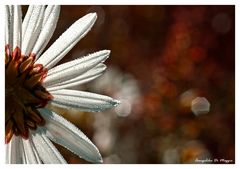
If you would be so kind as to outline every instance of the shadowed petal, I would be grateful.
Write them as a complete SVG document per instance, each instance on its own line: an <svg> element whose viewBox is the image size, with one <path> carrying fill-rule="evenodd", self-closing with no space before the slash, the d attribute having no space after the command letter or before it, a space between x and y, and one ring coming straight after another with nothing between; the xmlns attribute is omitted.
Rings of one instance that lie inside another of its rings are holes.
<svg viewBox="0 0 240 169"><path fill-rule="evenodd" d="M76 77L86 72L100 63L105 61L109 56L110 52L109 50L104 50L88 55L88 56L77 59L63 64L56 67L50 70L49 69L48 75L44 81L44 86L48 86L60 83L65 81Z"/></svg>
<svg viewBox="0 0 240 169"><path fill-rule="evenodd" d="M30 136L29 139L25 140L27 139L22 139L23 144L23 148L25 155L26 159L26 163L29 164L41 164L41 161L39 155L38 155L36 150L32 141L32 139Z"/></svg>
<svg viewBox="0 0 240 169"><path fill-rule="evenodd" d="M77 109L81 111L90 112L100 112L118 105L119 103L119 101L115 100L110 97L102 95L86 92L79 91L67 89L60 89L62 90L52 91L51 94L52 94L54 98L53 99L50 103L51 104L59 107L71 109Z"/></svg>
<svg viewBox="0 0 240 169"><path fill-rule="evenodd" d="M63 163L65 164L66 162L62 156L55 147L41 130L38 128L37 130L32 132L32 139L38 153L41 159L44 163L51 164L59 164Z"/></svg>
<svg viewBox="0 0 240 169"><path fill-rule="evenodd" d="M46 129L46 135L53 141L63 146L79 156L79 157L91 162L97 163L101 163L102 162L102 158L98 150L94 144L77 128L72 124L60 116L51 111L47 109L40 109L40 112L42 116L46 119L46 125L44 126Z"/></svg>
<svg viewBox="0 0 240 169"><path fill-rule="evenodd" d="M10 143L7 144L6 149L6 163L9 164L18 164L22 163L21 156L21 150L20 137L18 137L14 135L11 140Z"/></svg>
<svg viewBox="0 0 240 169"><path fill-rule="evenodd" d="M101 63L99 64L85 73L81 75L71 79L57 83L57 84L47 87L45 88L49 91L64 89L68 88L82 84L86 83L97 78L97 77L101 76L106 69L106 66L103 64Z"/></svg>
<svg viewBox="0 0 240 169"><path fill-rule="evenodd" d="M43 66L49 69L59 62L66 54L66 53L74 47L77 42L85 36L92 27L97 17L96 13L91 13L86 15L78 20L61 35L51 46L48 50L44 52L36 62L37 63L43 64Z"/></svg>
<svg viewBox="0 0 240 169"><path fill-rule="evenodd" d="M23 145L23 141L22 137L19 137L19 144L17 148L21 149L20 150L21 158L22 158L22 162L23 164L27 164L27 160Z"/></svg>

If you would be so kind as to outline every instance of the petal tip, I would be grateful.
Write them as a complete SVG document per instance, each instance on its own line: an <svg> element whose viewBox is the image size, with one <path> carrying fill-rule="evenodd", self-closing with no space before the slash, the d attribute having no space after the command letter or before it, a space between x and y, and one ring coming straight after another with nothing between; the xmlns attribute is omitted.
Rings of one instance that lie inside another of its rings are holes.
<svg viewBox="0 0 240 169"><path fill-rule="evenodd" d="M98 159L97 163L100 164L104 163L103 162L103 159L101 158L99 159Z"/></svg>
<svg viewBox="0 0 240 169"><path fill-rule="evenodd" d="M97 18L97 13L96 12L90 13L85 16L88 18L93 22L95 22Z"/></svg>
<svg viewBox="0 0 240 169"><path fill-rule="evenodd" d="M119 105L120 103L121 105L121 101L119 100L113 100L113 106L115 107Z"/></svg>
<svg viewBox="0 0 240 169"><path fill-rule="evenodd" d="M91 162L98 164L102 164L103 162L103 161L102 157L100 153L98 153L98 155L94 161Z"/></svg>
<svg viewBox="0 0 240 169"><path fill-rule="evenodd" d="M105 57L106 55L106 60L110 55L111 51L109 50L102 50L102 51L104 55ZM104 61L105 61L105 60L104 59Z"/></svg>
<svg viewBox="0 0 240 169"><path fill-rule="evenodd" d="M104 50L106 53L106 54L110 55L111 51L112 50L106 50L108 49Z"/></svg>
<svg viewBox="0 0 240 169"><path fill-rule="evenodd" d="M93 13L89 13L95 18L96 17L97 19L97 13L95 12L91 12Z"/></svg>

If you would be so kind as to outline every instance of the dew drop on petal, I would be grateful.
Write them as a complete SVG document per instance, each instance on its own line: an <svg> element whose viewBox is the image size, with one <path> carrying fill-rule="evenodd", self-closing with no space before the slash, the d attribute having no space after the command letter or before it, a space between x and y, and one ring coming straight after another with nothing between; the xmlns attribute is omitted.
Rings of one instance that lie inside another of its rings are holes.
<svg viewBox="0 0 240 169"><path fill-rule="evenodd" d="M113 102L113 106L116 107L120 104L121 104L121 101L117 100L114 100Z"/></svg>
<svg viewBox="0 0 240 169"><path fill-rule="evenodd" d="M207 114L210 110L210 104L208 100L204 97L196 97L193 101L192 99L191 108L192 112L197 116L203 114Z"/></svg>

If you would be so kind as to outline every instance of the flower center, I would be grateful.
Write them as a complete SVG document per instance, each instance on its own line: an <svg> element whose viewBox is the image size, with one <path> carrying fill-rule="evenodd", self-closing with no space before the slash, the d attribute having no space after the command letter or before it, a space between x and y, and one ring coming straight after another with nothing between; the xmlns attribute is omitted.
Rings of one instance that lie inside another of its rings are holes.
<svg viewBox="0 0 240 169"><path fill-rule="evenodd" d="M42 86L42 80L46 77L47 73L47 69L44 69L41 64L34 64L35 57L34 55L26 56L22 56L19 48L15 48L11 54L9 51L9 46L6 46L5 51L5 142L9 143L14 133L17 137L19 135L26 139L28 138L29 129L35 130L38 125L44 125L45 121L39 112L37 108L44 107L52 97L50 93Z"/></svg>

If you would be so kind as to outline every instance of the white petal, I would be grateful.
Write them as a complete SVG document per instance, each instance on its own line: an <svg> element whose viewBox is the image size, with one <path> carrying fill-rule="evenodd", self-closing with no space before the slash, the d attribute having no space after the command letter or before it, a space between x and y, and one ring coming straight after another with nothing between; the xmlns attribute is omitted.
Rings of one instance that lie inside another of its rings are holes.
<svg viewBox="0 0 240 169"><path fill-rule="evenodd" d="M27 159L24 149L23 144L23 140L20 136L19 138L19 144L18 148L19 148L22 160L22 164L27 164Z"/></svg>
<svg viewBox="0 0 240 169"><path fill-rule="evenodd" d="M9 44L10 38L9 36L10 32L9 34L10 29L9 31L10 23L10 18L9 20L10 14L9 8L6 4L5 9L5 45L8 44Z"/></svg>
<svg viewBox="0 0 240 169"><path fill-rule="evenodd" d="M13 48L19 47L20 49L21 47L21 38L22 34L21 36L22 30L22 15L21 6L17 5L14 5L13 12L14 17L13 20Z"/></svg>
<svg viewBox="0 0 240 169"><path fill-rule="evenodd" d="M53 67L56 64L66 55L68 51L72 49L78 41L84 37L91 28L93 25L97 17L96 13L91 13L86 15L78 20L60 36L52 45L48 50L44 52L40 58L38 59L36 63L44 64L43 65L44 67L49 68Z"/></svg>
<svg viewBox="0 0 240 169"><path fill-rule="evenodd" d="M25 155L26 159L26 163L29 164L41 164L41 161L39 155L38 155L33 143L32 140L31 136L30 135L29 139L25 140L26 139L22 139L23 144L23 148Z"/></svg>
<svg viewBox="0 0 240 169"><path fill-rule="evenodd" d="M10 53L12 52L13 34L13 5L9 6L10 5L6 5L5 8L5 14L6 18L5 23L5 44L8 45L9 45Z"/></svg>
<svg viewBox="0 0 240 169"><path fill-rule="evenodd" d="M58 5L54 5L52 6L48 6L45 11L44 16L43 22L42 25L42 29L40 34L34 47L32 51L32 53L36 54L36 60L42 52L44 48L45 48L49 41L52 36L57 24L58 19L60 12L60 6Z"/></svg>
<svg viewBox="0 0 240 169"><path fill-rule="evenodd" d="M60 5L48 5L45 10L44 14L43 23L41 24L45 25L53 13L58 12L56 11L60 9Z"/></svg>
<svg viewBox="0 0 240 169"><path fill-rule="evenodd" d="M101 163L102 162L102 158L97 148L96 147L81 131L68 121L66 120L62 117L51 111L47 109L40 109L40 111L41 115L45 118L46 122L46 123L44 127L46 127L46 135L53 141L63 146L79 156L79 157L91 162L97 163Z"/></svg>
<svg viewBox="0 0 240 169"><path fill-rule="evenodd" d="M30 17L27 23L26 24L26 30L24 30L24 36L21 38L23 39L22 46L22 54L26 56L28 56L33 48L34 45L40 33L42 25L44 10L44 6L42 5L38 5L40 6L34 6Z"/></svg>
<svg viewBox="0 0 240 169"><path fill-rule="evenodd" d="M46 136L42 130L38 127L38 128L36 131L32 132L32 139L38 153L40 157L43 162L43 163L48 164L48 163L51 164L63 163L65 164L66 162L62 156L55 147Z"/></svg>
<svg viewBox="0 0 240 169"><path fill-rule="evenodd" d="M54 85L76 77L86 72L100 63L105 61L109 56L110 52L109 50L104 50L89 55L85 57L83 57L79 59L74 60L58 66L50 70L49 69L48 75L44 81L44 85L47 86Z"/></svg>
<svg viewBox="0 0 240 169"><path fill-rule="evenodd" d="M6 164L10 164L10 159L9 155L11 151L10 148L10 146L9 146L11 142L11 140L9 144L5 144L5 153L6 151L5 162Z"/></svg>
<svg viewBox="0 0 240 169"><path fill-rule="evenodd" d="M101 63L99 64L85 73L72 79L67 80L56 84L48 87L46 87L48 91L58 90L68 88L82 84L86 83L97 78L97 77L101 76L106 69L106 66L103 64Z"/></svg>
<svg viewBox="0 0 240 169"><path fill-rule="evenodd" d="M22 37L24 37L26 32L26 29L28 25L30 18L33 12L34 6L35 5L30 5L28 8L27 12L24 18L22 25Z"/></svg>
<svg viewBox="0 0 240 169"><path fill-rule="evenodd" d="M53 99L50 103L51 104L59 107L71 109L77 109L81 111L90 112L100 112L118 105L119 103L119 101L113 99L107 96L97 94L86 92L79 91L66 89L60 89L62 90L52 91L51 94L52 94L54 98Z"/></svg>
<svg viewBox="0 0 240 169"><path fill-rule="evenodd" d="M18 164L22 163L21 156L21 151L20 153L21 149L20 138L15 136L14 134L11 140L8 144L6 150L6 163L9 164Z"/></svg>

